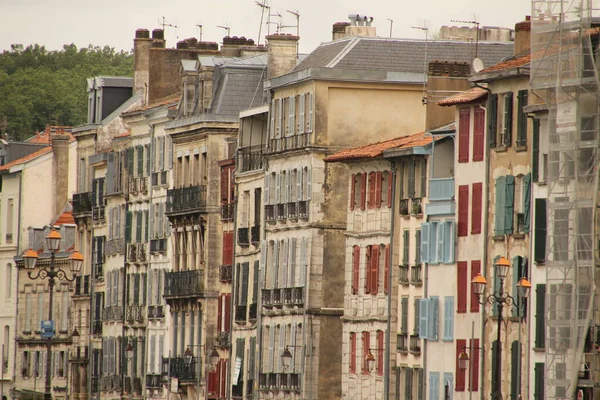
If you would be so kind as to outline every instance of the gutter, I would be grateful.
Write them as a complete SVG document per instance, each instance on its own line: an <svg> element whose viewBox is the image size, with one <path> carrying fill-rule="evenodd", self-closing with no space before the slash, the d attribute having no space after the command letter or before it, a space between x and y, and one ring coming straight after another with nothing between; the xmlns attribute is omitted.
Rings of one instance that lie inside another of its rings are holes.
<svg viewBox="0 0 600 400"><path fill-rule="evenodd" d="M482 350L480 353L480 362L481 366L480 373L480 399L485 400L485 358L485 348L481 345L484 343L486 312L485 304L481 308L481 323L480 346ZM487 272L488 256L488 244L490 239L489 228L489 213L487 210L483 210L483 221L484 237L483 239L482 272ZM489 207L489 191L490 158L491 150L489 146L487 135L488 132L486 130L486 137L484 141L486 152L484 161L486 166L484 181L484 186L487 190L484 191L485 195L482 203ZM487 107L486 110L486 119L487 117Z"/></svg>
<svg viewBox="0 0 600 400"><path fill-rule="evenodd" d="M236 293L235 286L236 288L235 260L237 240L237 219L238 203L236 198L234 204L233 216L232 245L232 278L231 282L232 302L231 306L233 312L230 312L230 327L228 335L229 337L229 347L228 354L230 370L233 365L235 365L232 361L236 362L238 361L233 359L233 334L235 323L235 307L237 298L233 295ZM234 157L234 167L232 173L232 177L235 177L238 163L235 160L237 160L240 149L238 140ZM227 373L226 380L226 398L229 399L232 382L231 381L231 373ZM248 301L247 298L246 303L248 307L246 311L249 312ZM256 293L257 303L259 297ZM257 315L259 309L257 304ZM206 347L205 349L206 354L208 354ZM243 360L242 362L241 368L243 368ZM253 368L255 373L257 368ZM253 382L259 382L254 380L252 376ZM206 388L208 391L208 381ZM248 369L249 365L247 365L246 370Z"/></svg>
<svg viewBox="0 0 600 400"><path fill-rule="evenodd" d="M390 268L388 268L388 277L387 312L387 325L385 335L385 348L388 350L384 352L384 399L390 399L390 381L391 335L391 312L393 288L398 286L393 284L393 264L395 221L396 200L395 202L396 192L396 165L395 161L391 161L392 185L392 202L390 220L391 218L390 229L390 240L388 248L389 255L388 258L390 264Z"/></svg>

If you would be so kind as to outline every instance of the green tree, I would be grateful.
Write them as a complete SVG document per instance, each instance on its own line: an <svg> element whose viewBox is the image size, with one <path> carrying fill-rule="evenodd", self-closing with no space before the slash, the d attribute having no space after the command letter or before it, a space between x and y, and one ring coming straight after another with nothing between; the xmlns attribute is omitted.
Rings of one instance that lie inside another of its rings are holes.
<svg viewBox="0 0 600 400"><path fill-rule="evenodd" d="M133 76L133 58L131 52L118 51L108 46L101 47L89 45L83 48L78 48L74 44L64 45L62 49L57 51L49 51L43 46L36 44L25 46L16 43L11 48L0 53L0 117L2 133L8 132L11 140L21 140L30 136L37 130L43 130L47 124L57 124L71 126L86 123L87 110L86 78L100 75L117 76Z"/></svg>

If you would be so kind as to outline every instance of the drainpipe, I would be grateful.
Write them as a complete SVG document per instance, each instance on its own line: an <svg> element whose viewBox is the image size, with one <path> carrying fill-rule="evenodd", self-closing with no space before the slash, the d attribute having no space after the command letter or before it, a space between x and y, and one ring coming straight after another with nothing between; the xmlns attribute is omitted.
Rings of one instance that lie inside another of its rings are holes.
<svg viewBox="0 0 600 400"><path fill-rule="evenodd" d="M482 263L482 272L486 272L488 256L488 245L490 237L488 225L489 223L489 213L486 209L483 212L483 223L484 237ZM489 163L491 151L486 140L485 153L485 160L484 160L486 167L484 181L484 187L485 187L483 203L488 208L489 196L489 185L490 163ZM481 365L480 376L480 399L485 400L485 372L485 349L482 345L482 350L480 353L481 360L480 361ZM484 343L486 312L485 304L481 308L481 335L480 344ZM486 112L486 118L487 116L487 110L483 107Z"/></svg>
<svg viewBox="0 0 600 400"><path fill-rule="evenodd" d="M392 296L394 284L392 284L393 268L392 269L393 261L394 238L395 224L395 219L396 203L395 199L396 195L396 165L395 161L391 161L392 185L392 201L390 221L390 239L388 249L389 253L388 260L390 260L390 268L388 268L388 277L387 312L387 326L385 336L385 347L387 350L384 354L384 365L385 369L384 378L384 398L389 400L390 387L390 377L391 335L391 316Z"/></svg>
<svg viewBox="0 0 600 400"><path fill-rule="evenodd" d="M231 307L233 308L233 312L230 312L230 323L229 340L230 344L228 352L229 354L229 370L236 364L232 363L237 361L233 357L233 332L235 324L234 320L235 318L235 305L237 299L233 296L236 292L234 289L236 286L235 262L237 239L237 233L236 229L237 225L237 217L238 203L236 198L234 204L233 216L232 249L232 278L231 283L232 299L233 299ZM239 156L240 144L238 140L236 147L234 158L234 168L232 172L232 177L234 177L237 171L237 161ZM230 398L231 383L231 375L229 372L226 376L226 398ZM245 311L249 312L248 301L246 301L247 310ZM208 348L204 350L208 355ZM240 368L244 368L243 364ZM258 313L258 306L257 308L257 315Z"/></svg>

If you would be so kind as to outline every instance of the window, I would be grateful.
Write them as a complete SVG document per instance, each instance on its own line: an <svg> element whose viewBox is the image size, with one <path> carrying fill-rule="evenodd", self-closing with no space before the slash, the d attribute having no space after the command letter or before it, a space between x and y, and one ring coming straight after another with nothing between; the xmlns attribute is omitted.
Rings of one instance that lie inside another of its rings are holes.
<svg viewBox="0 0 600 400"><path fill-rule="evenodd" d="M420 163L420 197L423 198L426 196L427 178L426 158L423 158Z"/></svg>
<svg viewBox="0 0 600 400"><path fill-rule="evenodd" d="M363 374L368 376L369 372L368 365L366 359L368 354L370 350L370 332L366 331L362 331L362 336L363 358L362 356L363 364Z"/></svg>
<svg viewBox="0 0 600 400"><path fill-rule="evenodd" d="M520 384L522 378L521 373L521 364L520 360L522 351L521 346L519 342L514 340L511 345L511 399L516 400L519 398L520 391L519 389L521 385Z"/></svg>
<svg viewBox="0 0 600 400"><path fill-rule="evenodd" d="M513 233L514 194L515 184L515 177L509 175L496 178L495 189L495 235L498 236Z"/></svg>
<svg viewBox="0 0 600 400"><path fill-rule="evenodd" d="M472 184L472 205L471 230L471 234L477 234L481 233L482 221L482 202L483 204L482 195L482 182Z"/></svg>
<svg viewBox="0 0 600 400"><path fill-rule="evenodd" d="M438 297L432 297L420 299L419 310L419 336L421 339L438 340L439 309L439 301Z"/></svg>
<svg viewBox="0 0 600 400"><path fill-rule="evenodd" d="M378 245L369 245L367 247L365 269L366 276L365 289L365 294L378 294L379 261L379 255L380 249Z"/></svg>
<svg viewBox="0 0 600 400"><path fill-rule="evenodd" d="M577 257L580 260L591 260L593 255L593 212L591 207L586 207L582 208L579 208L575 211L577 219L577 237L576 235Z"/></svg>
<svg viewBox="0 0 600 400"><path fill-rule="evenodd" d="M503 121L502 128L500 132L500 145L506 147L510 147L512 142L512 133L513 111L513 92L509 92L504 94L503 109Z"/></svg>
<svg viewBox="0 0 600 400"><path fill-rule="evenodd" d="M536 198L535 200L534 235L534 261L538 263L542 263L545 261L546 253L546 211L546 198Z"/></svg>
<svg viewBox="0 0 600 400"><path fill-rule="evenodd" d="M469 185L460 185L458 189L458 236L463 237L468 235L468 226L469 194Z"/></svg>
<svg viewBox="0 0 600 400"><path fill-rule="evenodd" d="M368 202L368 209L372 209L377 207L377 195L380 189L380 183L377 178L378 173L374 172L370 172L368 175L368 189L369 193Z"/></svg>
<svg viewBox="0 0 600 400"><path fill-rule="evenodd" d="M545 333L546 321L545 310L546 284L536 284L536 292L535 299L536 303L535 310L536 310L535 317L535 336L534 347L537 349L545 349Z"/></svg>
<svg viewBox="0 0 600 400"><path fill-rule="evenodd" d="M459 111L458 144L458 162L463 163L468 162L469 158L470 118L470 108L461 108Z"/></svg>
<svg viewBox="0 0 600 400"><path fill-rule="evenodd" d="M454 324L454 296L446 296L444 300L444 340L449 341L453 340Z"/></svg>
<svg viewBox="0 0 600 400"><path fill-rule="evenodd" d="M528 90L519 90L517 98L517 137L516 146L527 146L527 116L522 109L527 105L528 101Z"/></svg>
<svg viewBox="0 0 600 400"><path fill-rule="evenodd" d="M408 183L407 181L408 187L407 191L408 193L408 198L412 198L411 199L415 197L415 192L416 164L416 160L412 159L408 161Z"/></svg>
<svg viewBox="0 0 600 400"><path fill-rule="evenodd" d="M416 230L415 235L415 265L418 265L417 266L421 264L421 239L422 237L421 230Z"/></svg>
<svg viewBox="0 0 600 400"><path fill-rule="evenodd" d="M7 214L6 221L7 226L6 227L6 244L10 244L13 243L14 216L14 199L10 198L8 200Z"/></svg>
<svg viewBox="0 0 600 400"><path fill-rule="evenodd" d="M472 161L483 161L484 151L484 142L485 120L485 110L477 106L474 111L474 123L473 146L473 156Z"/></svg>
<svg viewBox="0 0 600 400"><path fill-rule="evenodd" d="M356 245L353 246L352 277L352 286L351 291L353 295L357 295L358 293L359 282L360 268L360 247Z"/></svg>
<svg viewBox="0 0 600 400"><path fill-rule="evenodd" d="M413 332L415 335L419 335L420 325L420 312L421 298L417 297L414 300L414 306L413 304L414 310L414 327Z"/></svg>
<svg viewBox="0 0 600 400"><path fill-rule="evenodd" d="M410 231L406 228L403 232L403 257L402 262L403 266L408 266L409 264L409 250L410 252L409 239Z"/></svg>
<svg viewBox="0 0 600 400"><path fill-rule="evenodd" d="M545 363L534 363L534 400L541 400L545 399L544 395L545 391L544 392L545 378Z"/></svg>
<svg viewBox="0 0 600 400"><path fill-rule="evenodd" d="M467 297L469 292L468 275L468 266L466 261L462 261L457 263L457 313L467 313Z"/></svg>

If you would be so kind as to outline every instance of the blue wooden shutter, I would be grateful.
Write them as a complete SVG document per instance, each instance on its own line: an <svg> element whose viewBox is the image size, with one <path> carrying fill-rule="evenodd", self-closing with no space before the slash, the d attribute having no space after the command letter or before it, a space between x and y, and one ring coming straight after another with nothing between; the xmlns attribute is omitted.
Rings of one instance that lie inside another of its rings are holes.
<svg viewBox="0 0 600 400"><path fill-rule="evenodd" d="M453 336L454 326L453 327L454 319L454 296L446 296L444 300L444 340L453 340Z"/></svg>
<svg viewBox="0 0 600 400"><path fill-rule="evenodd" d="M425 298L421 298L419 301L419 330L418 334L420 339L427 339L429 335L428 336L429 318L429 300L431 299Z"/></svg>
<svg viewBox="0 0 600 400"><path fill-rule="evenodd" d="M428 332L431 340L438 340L439 334L439 298L436 296L430 298L429 323Z"/></svg>
<svg viewBox="0 0 600 400"><path fill-rule="evenodd" d="M430 372L429 379L429 400L439 400L440 396L439 395L439 372Z"/></svg>
<svg viewBox="0 0 600 400"><path fill-rule="evenodd" d="M504 234L513 234L514 209L514 195L515 181L515 177L509 174L506 178L506 184L505 207L505 213Z"/></svg>
<svg viewBox="0 0 600 400"><path fill-rule="evenodd" d="M446 226L445 222L439 222L437 228L437 263L441 263L445 262L446 254L445 256L446 243L445 245L446 230Z"/></svg>
<svg viewBox="0 0 600 400"><path fill-rule="evenodd" d="M523 185L523 204L524 222L523 231L528 234L530 230L530 208L531 186L531 173L525 174Z"/></svg>
<svg viewBox="0 0 600 400"><path fill-rule="evenodd" d="M495 194L495 236L504 235L505 231L505 214L506 210L505 207L506 185L506 176L501 176L496 179L495 186L496 193Z"/></svg>
<svg viewBox="0 0 600 400"><path fill-rule="evenodd" d="M429 230L429 263L434 264L438 262L437 245L437 238L438 222L431 222Z"/></svg>
<svg viewBox="0 0 600 400"><path fill-rule="evenodd" d="M455 221L445 221L444 240L444 263L452 263L454 262L455 234Z"/></svg>
<svg viewBox="0 0 600 400"><path fill-rule="evenodd" d="M422 223L421 228L421 246L420 250L421 254L421 261L426 263L430 263L429 245L430 223Z"/></svg>

